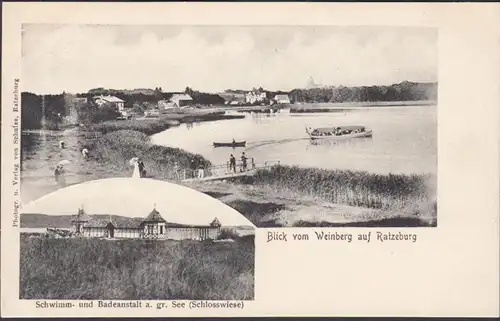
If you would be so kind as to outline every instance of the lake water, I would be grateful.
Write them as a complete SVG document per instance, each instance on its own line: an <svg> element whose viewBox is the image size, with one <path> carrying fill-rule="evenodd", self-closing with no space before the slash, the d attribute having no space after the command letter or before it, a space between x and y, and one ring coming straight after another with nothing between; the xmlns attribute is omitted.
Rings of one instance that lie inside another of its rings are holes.
<svg viewBox="0 0 500 321"><path fill-rule="evenodd" d="M279 160L281 164L332 169L343 169L360 170L379 173L437 173L437 106L423 106L421 107L379 107L354 109L328 113L287 113L265 114L259 113L245 114L246 118L240 119L196 123L192 125L185 124L154 135L151 142L161 145L181 148L190 152L201 154L215 164L225 164L232 152L238 159L243 151L257 163ZM305 131L306 126L315 127L332 126L361 125L373 130L373 137L340 142L323 142L316 144L311 143ZM247 141L246 148L213 148L213 142L230 142L233 138L237 141Z"/></svg>

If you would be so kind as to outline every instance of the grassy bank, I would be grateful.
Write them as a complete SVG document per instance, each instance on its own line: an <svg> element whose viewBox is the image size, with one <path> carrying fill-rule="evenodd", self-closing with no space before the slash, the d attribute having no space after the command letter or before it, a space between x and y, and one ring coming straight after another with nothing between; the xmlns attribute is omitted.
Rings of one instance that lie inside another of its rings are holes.
<svg viewBox="0 0 500 321"><path fill-rule="evenodd" d="M146 119L116 120L106 121L101 123L93 124L91 128L104 134L114 131L123 130L132 130L141 132L147 135L152 135L160 132L177 125L180 123L190 123L208 121L222 120L243 118L243 115L225 115L224 112L198 112L194 113L171 113L162 115L158 118Z"/></svg>
<svg viewBox="0 0 500 321"><path fill-rule="evenodd" d="M105 165L112 172L126 173L131 172L130 158L139 157L144 161L146 168L148 177L159 179L173 179L174 164L177 163L179 169L189 169L192 161L197 168L200 164L205 167L209 167L211 163L200 155L187 152L181 149L155 145L150 142L150 137L143 133L137 131L125 130L118 130L104 135L93 142L86 144L86 146L91 152L91 160Z"/></svg>
<svg viewBox="0 0 500 321"><path fill-rule="evenodd" d="M253 237L248 237L232 243L220 243L188 241L159 241L131 240L111 241L96 239L47 239L22 237L21 242L20 275L20 299L108 299L135 300L155 299L220 300L251 300L254 296L254 248Z"/></svg>

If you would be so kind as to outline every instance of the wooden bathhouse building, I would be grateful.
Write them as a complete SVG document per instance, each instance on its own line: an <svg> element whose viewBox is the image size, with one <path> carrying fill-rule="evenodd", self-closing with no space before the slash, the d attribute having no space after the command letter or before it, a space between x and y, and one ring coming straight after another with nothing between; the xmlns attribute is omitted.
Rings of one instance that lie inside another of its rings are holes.
<svg viewBox="0 0 500 321"><path fill-rule="evenodd" d="M221 224L216 217L205 225L188 225L175 223L166 221L155 208L144 219L130 218L124 218L112 220L110 215L108 219L101 219L94 215L90 216L85 213L83 209L79 209L77 214L72 220L72 228L75 235L83 237L112 238L154 239L164 239L181 240L185 239L198 240L217 239L221 233Z"/></svg>

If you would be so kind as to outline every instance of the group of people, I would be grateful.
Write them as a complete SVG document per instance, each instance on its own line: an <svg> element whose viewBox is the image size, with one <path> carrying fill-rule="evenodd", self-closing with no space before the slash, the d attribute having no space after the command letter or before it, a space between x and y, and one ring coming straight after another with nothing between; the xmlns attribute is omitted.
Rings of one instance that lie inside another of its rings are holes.
<svg viewBox="0 0 500 321"><path fill-rule="evenodd" d="M199 162L198 164L193 160L191 160L190 167L192 171L193 175L192 173L193 178L197 177L198 178L203 178L205 175L205 167L202 162Z"/></svg>
<svg viewBox="0 0 500 321"><path fill-rule="evenodd" d="M241 166L240 171L242 172L247 170L248 166L248 158L245 153L246 152L242 152L242 154L240 158L241 160ZM236 165L236 159L234 155L232 154L231 153L228 164L229 166L229 172L233 172L235 173L237 172ZM252 169L255 168L255 163L253 158L251 159L252 165Z"/></svg>
<svg viewBox="0 0 500 321"><path fill-rule="evenodd" d="M61 187L65 187L66 185L66 180L64 174L65 174L64 167L63 165L59 164L58 164L55 169L54 173L54 177L57 185Z"/></svg>
<svg viewBox="0 0 500 321"><path fill-rule="evenodd" d="M142 178L146 177L147 172L145 168L144 162L139 158L136 158L133 163L134 168L132 176L132 178Z"/></svg>
<svg viewBox="0 0 500 321"><path fill-rule="evenodd" d="M332 135L338 136L351 134L356 133L364 132L365 130L366 129L362 128L352 130L339 127L337 127L330 131L327 132L315 130L310 134L317 136L334 136Z"/></svg>
<svg viewBox="0 0 500 321"><path fill-rule="evenodd" d="M84 147L84 148L81 149L81 153L84 159L87 159L89 155L89 153L88 149ZM64 149L66 148L66 144L63 140L59 141L59 147L60 149Z"/></svg>

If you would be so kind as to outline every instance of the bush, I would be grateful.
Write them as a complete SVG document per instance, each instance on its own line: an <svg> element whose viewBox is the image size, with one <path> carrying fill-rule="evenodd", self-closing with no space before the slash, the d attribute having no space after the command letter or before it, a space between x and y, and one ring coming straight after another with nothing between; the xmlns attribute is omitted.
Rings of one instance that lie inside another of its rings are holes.
<svg viewBox="0 0 500 321"><path fill-rule="evenodd" d="M77 108L78 112L78 116L79 122L88 125L95 123L102 122L108 120L113 120L121 115L117 108L114 106L109 104L105 104L99 107L88 103L79 104Z"/></svg>

